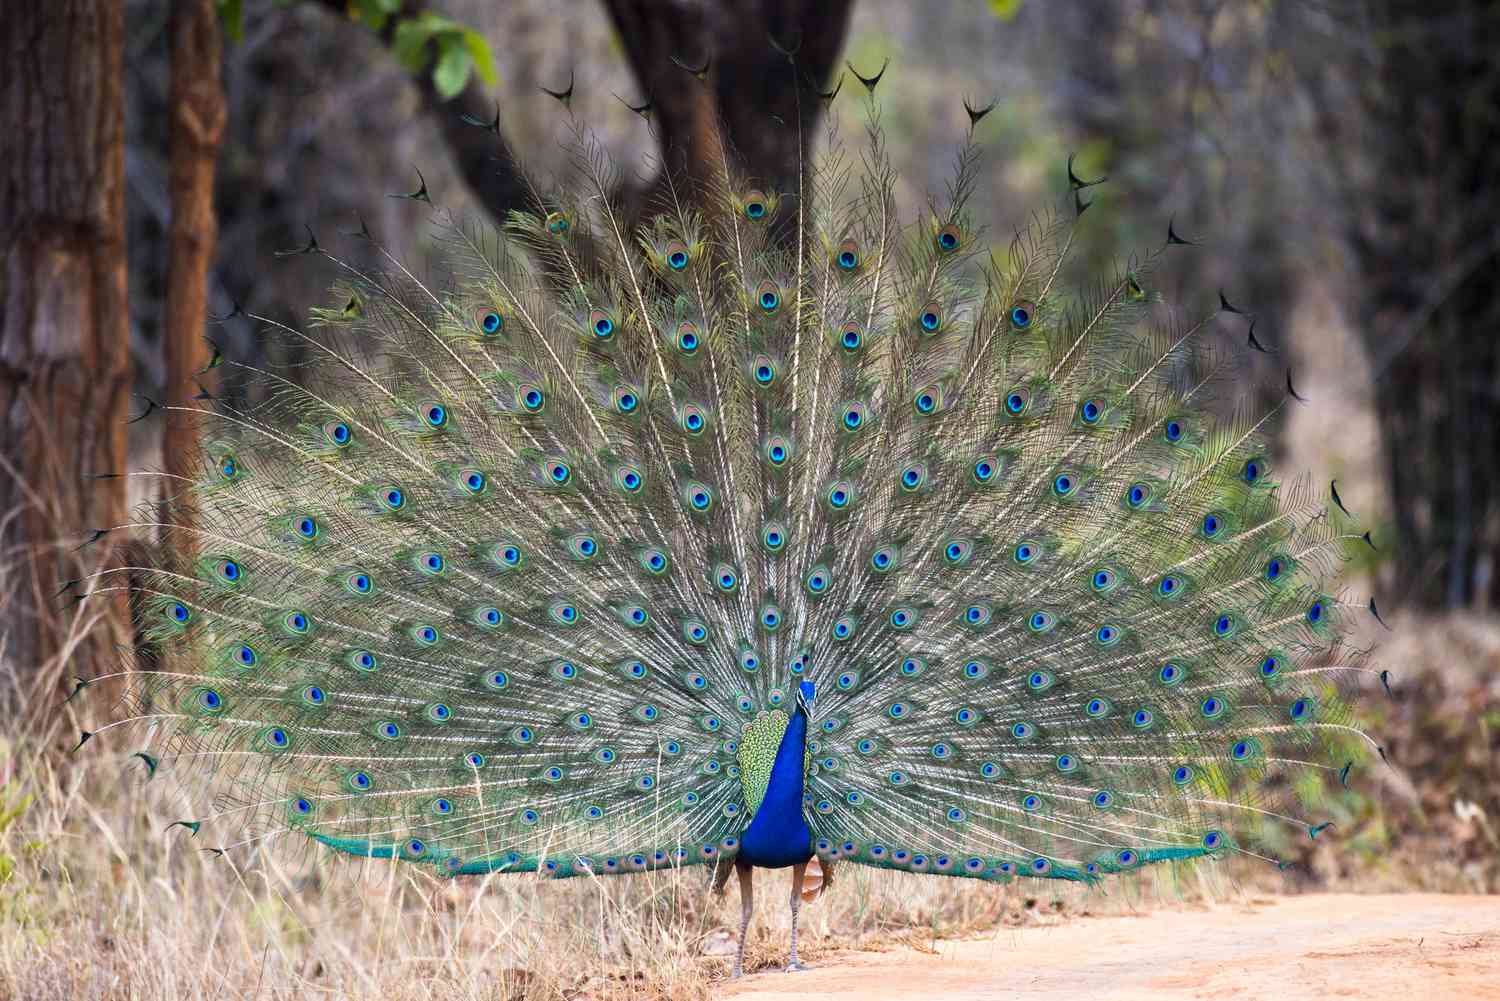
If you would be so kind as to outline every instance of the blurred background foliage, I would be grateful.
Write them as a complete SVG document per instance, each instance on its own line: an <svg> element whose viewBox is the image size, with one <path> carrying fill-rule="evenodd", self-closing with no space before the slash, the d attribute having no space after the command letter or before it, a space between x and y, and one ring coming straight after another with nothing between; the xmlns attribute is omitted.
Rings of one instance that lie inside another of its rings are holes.
<svg viewBox="0 0 1500 1001"><path fill-rule="evenodd" d="M1211 309L1218 290L1256 320L1256 340L1275 350L1253 374L1263 406L1279 401L1287 366L1324 413L1357 409L1373 426L1349 420L1297 468L1334 468L1346 502L1376 528L1380 551L1354 554L1370 572L1399 553L1401 588L1387 562L1387 603L1485 611L1496 603L1500 516L1492 470L1497 370L1493 282L1498 264L1494 231L1495 69L1486 45L1500 19L1493 4L1453 4L1445 17L1417 4L1297 0L1128 0L1107 4L994 2L917 5L869 0L833 8L819 29L847 32L842 54L819 61L848 87L830 105L843 133L859 128L859 95L843 61L868 74L891 58L882 93L883 118L909 212L944 183L967 122L961 99L1000 102L979 132L990 153L974 209L997 240L1065 192L1067 153L1076 151L1080 176L1109 178L1096 194L1080 275L1160 241L1171 218L1199 249L1175 256L1159 281L1186 317ZM542 181L559 165L567 112L541 89L572 90L570 106L627 166L654 154L653 125L628 107L690 84L670 55L689 65L729 45L766 48L753 34L789 4L684 4L702 16L671 38L622 41L619 22L668 15L678 5L453 1L409 31L401 0L240 1L223 5L240 29L223 54L228 115L215 189L221 236L208 284L214 308L297 318L320 296L323 275L273 258L315 231L326 242L364 222L402 257L419 260L432 249L391 193L415 189L418 169L441 205L484 214L519 204L499 164L511 156ZM127 0L127 161L132 352L140 392L161 395L168 189L168 4ZM229 356L247 360L261 350L251 324L235 320L214 335ZM649 89L631 65L643 51L667 70ZM499 114L499 136L462 123L465 112L484 122ZM463 88L447 68L462 51ZM755 105L762 95L745 86L738 103Z"/></svg>

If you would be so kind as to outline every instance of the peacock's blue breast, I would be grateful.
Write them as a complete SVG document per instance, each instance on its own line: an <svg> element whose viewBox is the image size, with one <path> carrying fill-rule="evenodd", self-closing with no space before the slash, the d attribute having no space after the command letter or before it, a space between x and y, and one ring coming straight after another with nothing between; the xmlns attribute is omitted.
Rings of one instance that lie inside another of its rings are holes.
<svg viewBox="0 0 1500 1001"><path fill-rule="evenodd" d="M803 813L807 717L799 707L789 722L779 744L764 797L742 836L738 858L753 865L771 868L784 867L807 861L811 856L812 835Z"/></svg>

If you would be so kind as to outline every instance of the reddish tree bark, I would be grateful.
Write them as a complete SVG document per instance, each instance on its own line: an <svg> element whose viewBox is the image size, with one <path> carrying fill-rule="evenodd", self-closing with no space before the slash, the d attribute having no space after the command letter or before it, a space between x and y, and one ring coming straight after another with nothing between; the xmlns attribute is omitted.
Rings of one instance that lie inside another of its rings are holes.
<svg viewBox="0 0 1500 1001"><path fill-rule="evenodd" d="M62 582L109 561L118 532L74 553L79 537L126 520L125 479L93 477L124 470L126 459L126 421L130 386L125 238L122 70L123 4L81 0L23 0L8 5L0 24L0 58L8 78L0 91L0 132L8 149L0 162L0 249L5 263L0 308L0 560L9 578L0 591L8 605L0 614L4 655L24 689L39 697L62 672L87 676L118 660L112 644L129 639L128 610L123 591L86 603L82 622L97 626L75 647L56 595Z"/></svg>
<svg viewBox="0 0 1500 1001"><path fill-rule="evenodd" d="M226 112L221 80L221 30L214 0L175 0L171 16L170 141L170 191L172 215L169 236L169 260L163 345L166 371L166 398L171 404L187 405L200 386L212 392L216 373L204 371L213 354L204 336L207 313L207 278L215 250L217 227L213 194L216 159L225 128ZM169 413L163 432L164 497L174 498L161 519L183 529L168 534L177 556L185 564L196 554L196 507L181 478L194 477L200 465L199 427L191 415L176 411Z"/></svg>

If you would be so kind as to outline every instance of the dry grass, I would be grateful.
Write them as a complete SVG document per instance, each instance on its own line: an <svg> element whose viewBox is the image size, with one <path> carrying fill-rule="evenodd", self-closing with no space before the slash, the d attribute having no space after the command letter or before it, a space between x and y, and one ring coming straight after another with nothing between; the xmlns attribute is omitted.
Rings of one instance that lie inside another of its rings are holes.
<svg viewBox="0 0 1500 1001"><path fill-rule="evenodd" d="M149 781L128 747L98 737L77 758L57 753L74 724L65 710L41 733L0 732L0 998L276 998L485 999L702 998L726 974L738 904L734 890L724 902L708 895L705 869L544 885L530 875L442 881L412 866L281 852L213 854L181 828L163 832L179 816L169 775ZM1402 701L1389 703L1376 721L1403 768L1377 772L1366 794L1345 805L1337 838L1301 843L1293 873L1227 864L1155 869L1097 890L1028 881L1012 888L842 867L830 892L802 912L804 955L814 963L841 949L876 949L1091 913L1213 902L1242 893L1310 887L1355 890L1425 889L1491 892L1500 889L1499 810L1492 763L1500 703L1500 630L1481 622L1458 620L1403 628L1393 648L1407 669ZM753 970L785 963L787 876L761 874L746 966Z"/></svg>
<svg viewBox="0 0 1500 1001"><path fill-rule="evenodd" d="M530 875L445 881L414 867L377 861L342 862L272 852L218 857L181 829L162 831L173 818L167 782L146 783L142 767L105 748L86 763L56 763L13 742L0 750L0 998L314 997L403 999L700 998L726 973L738 903L734 890L721 902L708 894L705 869L545 885ZM1016 889L843 867L828 894L802 910L803 953L812 963L833 950L911 944L1013 924L1057 920L1067 913L1137 907L1227 890L1208 870L1161 873L1099 893L1058 886L1056 897L1026 897L1052 888L1030 885ZM772 968L786 962L788 877L760 875L757 916L749 941L747 968Z"/></svg>
<svg viewBox="0 0 1500 1001"><path fill-rule="evenodd" d="M714 900L706 888L707 869L545 884L530 875L444 881L408 865L279 852L214 854L183 830L162 830L177 816L169 777L149 781L126 747L89 743L90 755L61 759L13 736L0 746L0 998L251 998L510 999L703 998L727 972L738 899ZM1452 808L1412 829L1406 842L1393 834L1400 796L1388 799L1390 817L1372 808L1344 841L1379 835L1388 847L1367 856L1320 841L1293 876L1227 864L1155 869L1097 890L1033 882L1007 887L842 867L830 892L802 911L803 954L815 964L835 950L885 948L1019 925L1067 920L1070 915L1210 903L1244 894L1311 885L1344 889L1495 889L1493 870L1476 884L1461 852L1447 851L1448 865L1421 865L1421 857L1460 835ZM785 962L787 877L761 874L747 960L750 970L774 968ZM1483 822L1461 826L1484 844Z"/></svg>

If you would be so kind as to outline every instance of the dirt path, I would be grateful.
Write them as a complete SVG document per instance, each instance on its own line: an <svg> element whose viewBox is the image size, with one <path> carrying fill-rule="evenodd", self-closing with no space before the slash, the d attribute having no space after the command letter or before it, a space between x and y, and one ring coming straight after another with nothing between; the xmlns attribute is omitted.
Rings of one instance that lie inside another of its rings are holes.
<svg viewBox="0 0 1500 1001"><path fill-rule="evenodd" d="M795 974L761 973L724 988L722 995L760 1000L813 998L865 1001L1077 999L1081 1001L1219 1001L1294 1001L1343 997L1400 1001L1478 1001L1500 998L1500 897L1416 895L1402 896L1311 895L1224 904L1209 910L1163 911L1140 916L1085 918L1050 927L1002 931L989 939L941 942L936 955L906 949L884 953L849 953L825 959L819 969Z"/></svg>

